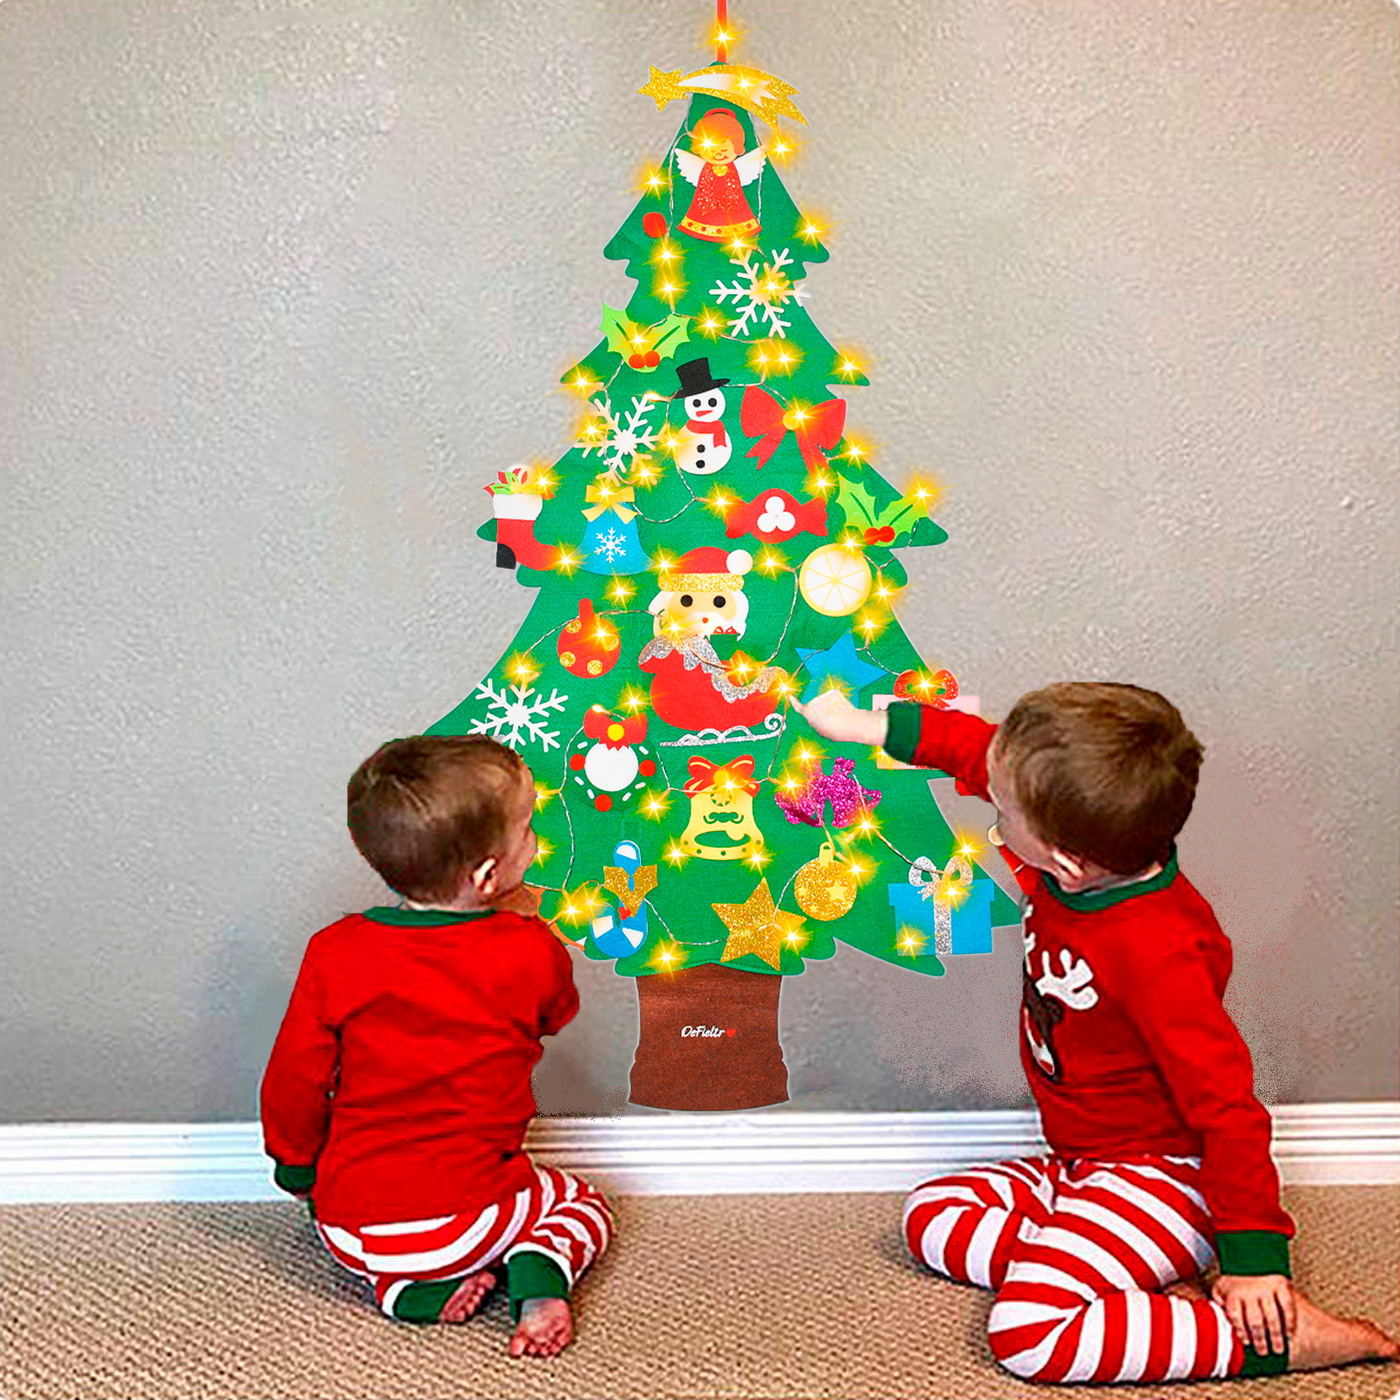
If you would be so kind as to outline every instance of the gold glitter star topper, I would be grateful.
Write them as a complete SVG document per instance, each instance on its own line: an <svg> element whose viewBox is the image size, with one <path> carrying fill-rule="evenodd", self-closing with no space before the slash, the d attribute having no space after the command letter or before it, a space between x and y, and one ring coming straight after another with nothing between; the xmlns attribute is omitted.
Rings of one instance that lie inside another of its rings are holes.
<svg viewBox="0 0 1400 1400"><path fill-rule="evenodd" d="M778 970L783 944L797 948L805 931L802 917L775 908L765 877L744 904L711 904L730 933L720 961L729 962L750 953L757 955L774 968Z"/></svg>
<svg viewBox="0 0 1400 1400"><path fill-rule="evenodd" d="M778 117L787 117L806 125L805 118L790 98L798 90L781 79L746 65L719 64L705 67L683 76L680 68L667 72L650 65L650 81L637 91L654 99L660 112L671 100L687 98L698 93L713 95L742 108L766 122L776 131Z"/></svg>

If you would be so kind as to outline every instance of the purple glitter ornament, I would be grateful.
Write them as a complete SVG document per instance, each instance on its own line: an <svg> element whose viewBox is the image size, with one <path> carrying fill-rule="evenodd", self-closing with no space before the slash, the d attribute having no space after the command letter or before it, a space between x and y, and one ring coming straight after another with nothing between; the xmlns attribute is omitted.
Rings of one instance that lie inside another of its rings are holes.
<svg viewBox="0 0 1400 1400"><path fill-rule="evenodd" d="M795 798L778 792L775 800L790 822L819 826L823 824L823 812L826 801L830 799L832 810L832 825L837 829L843 829L855 821L862 809L869 810L878 804L882 796L881 792L863 788L853 776L854 760L839 758L833 762L833 773L827 774L821 770Z"/></svg>

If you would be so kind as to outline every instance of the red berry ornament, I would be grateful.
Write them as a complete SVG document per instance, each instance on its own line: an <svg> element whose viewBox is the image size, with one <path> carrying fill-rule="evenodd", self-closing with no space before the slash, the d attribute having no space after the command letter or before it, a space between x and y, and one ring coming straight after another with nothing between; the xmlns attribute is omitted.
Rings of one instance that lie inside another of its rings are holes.
<svg viewBox="0 0 1400 1400"><path fill-rule="evenodd" d="M648 352L643 358L645 367L651 369L656 368L660 362L660 356L657 351L653 350Z"/></svg>
<svg viewBox="0 0 1400 1400"><path fill-rule="evenodd" d="M644 233L650 238L656 239L665 235L669 229L665 219L661 213L652 210L643 217L642 226Z"/></svg>

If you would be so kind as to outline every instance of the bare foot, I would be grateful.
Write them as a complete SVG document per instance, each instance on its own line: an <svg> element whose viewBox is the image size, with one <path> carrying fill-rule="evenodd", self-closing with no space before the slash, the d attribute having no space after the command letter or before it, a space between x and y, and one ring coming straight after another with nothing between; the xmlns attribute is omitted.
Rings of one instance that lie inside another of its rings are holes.
<svg viewBox="0 0 1400 1400"><path fill-rule="evenodd" d="M463 1323L475 1313L486 1295L496 1284L496 1276L485 1270L466 1276L459 1287L444 1305L439 1315L439 1321L447 1323Z"/></svg>
<svg viewBox="0 0 1400 1400"><path fill-rule="evenodd" d="M518 1326L509 1344L509 1353L512 1357L556 1355L573 1341L573 1328L571 1311L567 1300L562 1298L536 1298L523 1300Z"/></svg>
<svg viewBox="0 0 1400 1400"><path fill-rule="evenodd" d="M1162 1290L1165 1294L1182 1298L1191 1301L1203 1301L1209 1298L1209 1294L1200 1276L1196 1275L1188 1278L1179 1279L1165 1286Z"/></svg>
<svg viewBox="0 0 1400 1400"><path fill-rule="evenodd" d="M1295 1293L1297 1308L1297 1326L1289 1345L1289 1370L1307 1370L1342 1365L1365 1360L1400 1360L1400 1345L1367 1320L1338 1317L1323 1311L1300 1293Z"/></svg>

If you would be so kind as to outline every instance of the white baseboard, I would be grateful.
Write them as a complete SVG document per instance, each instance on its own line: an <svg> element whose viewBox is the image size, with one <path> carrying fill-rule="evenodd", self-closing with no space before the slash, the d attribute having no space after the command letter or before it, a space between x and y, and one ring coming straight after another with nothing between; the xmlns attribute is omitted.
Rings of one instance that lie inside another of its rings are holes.
<svg viewBox="0 0 1400 1400"><path fill-rule="evenodd" d="M929 1176L963 1166L1045 1151L1036 1116L1031 1110L905 1113L811 1113L783 1110L731 1115L640 1115L615 1118L548 1118L535 1121L526 1143L536 1160L573 1170L613 1193L637 1195L902 1191ZM0 1125L0 1204L55 1202L201 1202L287 1199L272 1186L257 1124L85 1124ZM1285 1184L1400 1184L1400 1102L1283 1105L1273 1108L1275 1158Z"/></svg>

